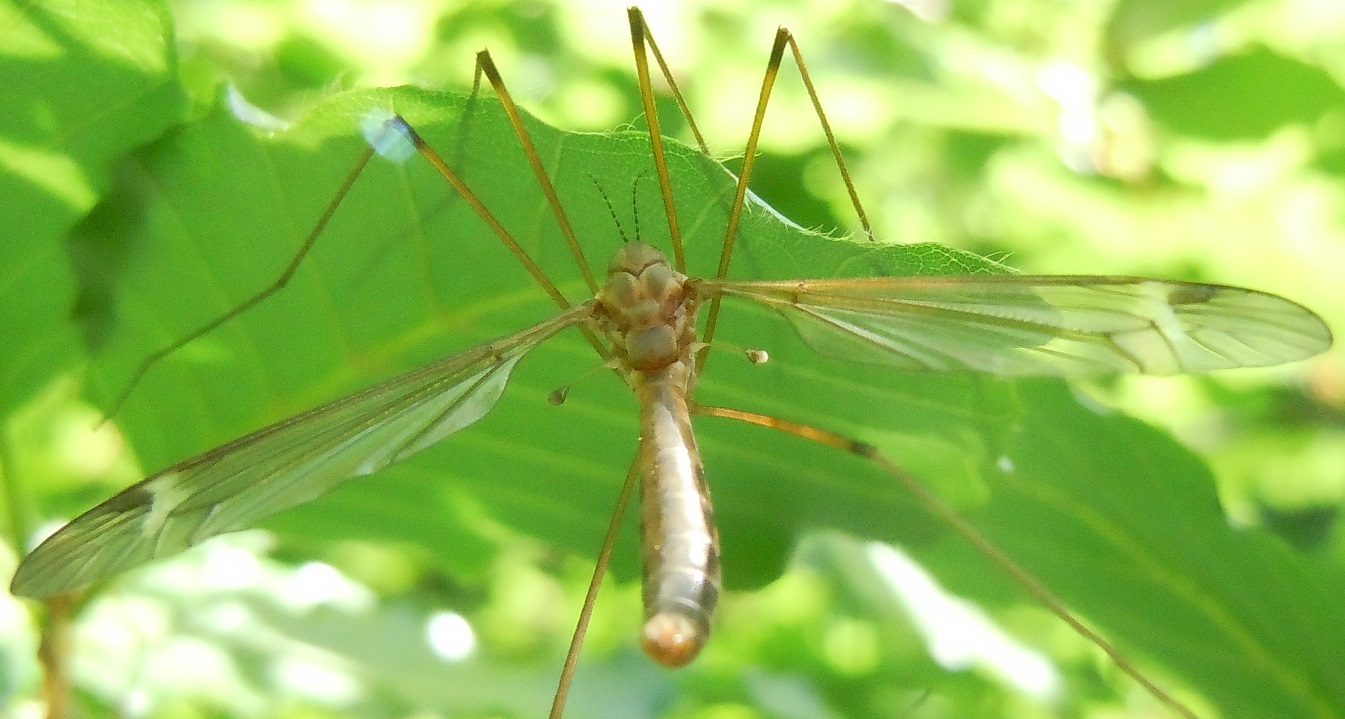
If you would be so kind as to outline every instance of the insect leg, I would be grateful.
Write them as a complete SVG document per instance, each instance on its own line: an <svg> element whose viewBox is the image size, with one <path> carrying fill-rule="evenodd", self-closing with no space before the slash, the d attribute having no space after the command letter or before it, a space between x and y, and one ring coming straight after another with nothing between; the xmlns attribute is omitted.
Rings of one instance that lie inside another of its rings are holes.
<svg viewBox="0 0 1345 719"><path fill-rule="evenodd" d="M176 341L149 354L142 360L110 407L108 417L115 416L149 370L161 360L182 347L227 323L278 292L286 286L309 253L350 190L375 153L375 148L371 147L363 152L305 238L296 254L278 277L262 290L250 296L234 307Z"/></svg>
<svg viewBox="0 0 1345 719"><path fill-rule="evenodd" d="M595 565L591 579L571 641L567 651L557 689L549 715L549 719L558 719L562 716L568 692L602 580L605 575L624 514L640 473L638 457L632 461L615 507Z"/></svg>
<svg viewBox="0 0 1345 719"><path fill-rule="evenodd" d="M482 50L477 55L473 86L474 97L483 74L491 85L511 124L527 159L587 284L593 294L597 294L599 288L553 185L543 165L515 103L493 61L488 50Z"/></svg>
<svg viewBox="0 0 1345 719"><path fill-rule="evenodd" d="M694 414L732 419L773 429L827 445L872 461L918 499L931 511L1003 571L1016 583L1082 636L1105 652L1122 671L1134 679L1157 700L1187 719L1197 719L1194 712L1144 674L1135 663L1114 644L1086 625L1083 620L1049 589L913 476L883 454L873 445L813 426L743 410L696 405L691 408Z"/></svg>

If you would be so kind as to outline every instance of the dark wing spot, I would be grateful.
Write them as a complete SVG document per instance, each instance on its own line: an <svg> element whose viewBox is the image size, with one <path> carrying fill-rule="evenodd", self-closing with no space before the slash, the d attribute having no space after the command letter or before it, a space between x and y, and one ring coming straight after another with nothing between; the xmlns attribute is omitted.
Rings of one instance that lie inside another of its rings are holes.
<svg viewBox="0 0 1345 719"><path fill-rule="evenodd" d="M1220 291L1216 287L1198 284L1184 284L1170 287L1167 298L1170 305L1177 306L1191 304L1203 304L1212 299Z"/></svg>
<svg viewBox="0 0 1345 719"><path fill-rule="evenodd" d="M103 504L103 508L109 513L121 514L141 510L152 505L154 500L153 494L145 489L143 484L138 484L125 490L109 499Z"/></svg>

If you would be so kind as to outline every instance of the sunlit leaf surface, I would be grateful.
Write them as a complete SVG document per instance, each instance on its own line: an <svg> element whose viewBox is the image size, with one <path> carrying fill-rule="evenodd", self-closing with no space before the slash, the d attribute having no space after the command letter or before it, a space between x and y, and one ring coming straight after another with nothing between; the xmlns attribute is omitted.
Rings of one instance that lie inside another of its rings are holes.
<svg viewBox="0 0 1345 719"><path fill-rule="evenodd" d="M1108 35L1114 75L1152 107L1166 132L1280 143L1260 148L1269 165L1233 166L1258 183L1215 181L1225 157L1129 144L1148 135L1117 98L1090 96L1076 83L1108 75L1074 54L1104 18L1056 8L1017 25L994 2L938 24L896 7L857 41L834 22L771 16L750 3L687 35L676 61L693 70L693 107L706 114L749 109L773 24L788 19L813 57L825 102L877 88L873 103L833 111L881 237L969 242L1021 269L1229 282L1280 291L1330 316L1339 315L1334 285L1320 279L1339 212L1324 183L1293 168L1302 146L1318 151L1317 168L1333 172L1320 114L1328 95L1267 106L1239 78L1208 97L1255 110L1194 117L1199 108L1163 101L1172 84L1121 66L1147 35L1217 17L1239 3L1205 3L1174 14L1153 3L1124 2ZM1329 530L1315 558L1292 552L1260 530L1230 527L1207 469L1171 439L1057 383L909 373L820 355L772 310L734 301L721 321L724 343L769 349L773 361L759 368L721 351L698 387L699 399L807 421L871 440L946 497L1110 637L1228 716L1345 716L1332 648L1344 645L1337 598L1345 593ZM272 629L328 649L368 682L363 701L326 712L374 716L388 703L449 713L541 714L571 605L523 580L537 563L581 586L635 443L633 401L577 335L543 344L517 366L494 411L434 449L269 520L281 557L401 568L421 580L372 608L305 616L270 601L288 591L170 594L152 570L114 581L102 597L155 586L177 612L176 630L220 651L255 681L292 645L264 643ZM113 485L28 478L32 500L45 517L70 517L144 476L267 424L547 318L558 312L451 191L417 159L375 162L336 218L308 266L267 306L175 354L148 377L116 420L144 468ZM145 354L176 339L270 281L285 264L363 147L357 126L370 108L404 112L467 177L575 302L587 297L512 136L483 101L464 121L462 97L411 92L336 95L295 129L267 139L216 106L212 71L194 72L196 120L130 155L109 197L79 230L88 397L103 404ZM974 674L949 673L928 658L885 590L852 578L828 600L796 572L758 594L732 594L704 660L678 675L649 670L619 609L633 606L630 589L606 591L575 690L574 716L654 716L741 704L859 716L1003 716L1044 710ZM800 531L828 529L899 542L949 586L989 607L1031 644L1048 648L1068 679L1061 713L1121 706L1108 670L1021 607L1032 604L864 462L756 428L712 419L697 424L724 539L731 588L756 587L774 579ZM506 21L466 10L425 24L445 45L443 66L470 82L470 53L488 41L515 87L568 127L614 127L638 112L618 101L601 120L580 120L577 108L601 107L597 78L629 91L621 33L543 63L509 57L507 47L539 52L562 33L558 10ZM642 240L667 248L661 201L647 176L632 207L633 179L651 167L641 132L564 136L535 125L544 159L598 272L620 239L593 179L612 197L616 213ZM993 263L933 245L878 249L804 234L757 210L746 226L730 276L743 280L965 274L999 271ZM1325 414L1302 391L1237 394L1214 382L1200 385L1222 399L1221 442L1254 428L1233 469L1262 480L1267 468L1284 484L1320 476L1335 454L1330 435L1302 428ZM787 215L809 228L836 225L825 153L785 84L754 186ZM126 132L39 101L159 96L141 85L117 96L46 89L34 80L54 54L4 62L9 145L30 147L37 128L56 138L103 130L139 145L160 132ZM729 199L723 170L680 148L672 160L680 214L695 275L711 273ZM228 55L230 77L267 108L307 104L287 94L297 85L330 96L331 76L347 72L325 29L285 41L286 74L249 74L244 52ZM38 273L4 321L12 339L28 319L70 336L71 276L62 250L45 245L42 264L17 251L4 259L19 270ZM420 638L424 607L446 597L472 611L489 659L459 672L409 650ZM85 658L80 681L107 704L125 698L113 668L135 663L160 699L188 691L176 668L150 651L147 661ZM286 690L201 694L228 715L283 704ZM23 196L49 198L52 175L21 153L7 178ZM5 205L3 235L25 250L43 203ZM138 44L110 14L55 13L50 18L91 18L104 24L66 37ZM224 637L216 607L246 605L263 621ZM33 354L3 363L17 398L46 380L32 380ZM178 18L198 44L202 32L235 33L238 16ZM106 66L106 52L60 55L77 79ZM617 551L617 575L636 576L634 532L629 526ZM128 609L92 605L87 621L125 628ZM80 364L79 353L40 361L40 378ZM872 11L824 3L850 24L877 22ZM745 119L706 120L719 148ZM870 664L839 650L874 632ZM506 550L501 530L558 551ZM582 378L562 408L544 401L551 390ZM351 546L382 548L377 562L349 561ZM546 66L555 92L522 69ZM147 126L163 123L163 112L132 111ZM735 34L766 17L760 39ZM63 135L44 117L74 118ZM27 468L6 458L5 482Z"/></svg>

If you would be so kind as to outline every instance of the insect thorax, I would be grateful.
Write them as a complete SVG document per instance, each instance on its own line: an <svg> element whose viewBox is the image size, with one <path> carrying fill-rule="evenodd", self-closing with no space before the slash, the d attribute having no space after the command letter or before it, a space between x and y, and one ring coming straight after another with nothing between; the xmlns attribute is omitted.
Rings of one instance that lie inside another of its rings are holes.
<svg viewBox="0 0 1345 719"><path fill-rule="evenodd" d="M630 242L622 246L615 254L609 266L607 279L597 298L599 303L598 324L613 343L615 354L629 369L644 372L661 369L675 362L689 360L695 338L695 318L700 300L686 287L687 277L672 267L661 251L639 242Z"/></svg>

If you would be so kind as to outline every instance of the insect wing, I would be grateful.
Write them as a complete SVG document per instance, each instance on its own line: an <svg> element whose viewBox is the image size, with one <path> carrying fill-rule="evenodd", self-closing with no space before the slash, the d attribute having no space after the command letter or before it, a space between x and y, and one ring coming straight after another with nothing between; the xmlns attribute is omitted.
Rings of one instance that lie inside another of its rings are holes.
<svg viewBox="0 0 1345 719"><path fill-rule="evenodd" d="M707 291L759 301L779 310L813 349L830 356L925 371L977 371L1009 376L1139 373L1162 375L1241 367L1261 367L1307 358L1327 349L1332 341L1329 329L1315 313L1287 299L1253 290L1217 285L1127 277L989 275L949 277L908 277L764 282L720 280L706 281Z"/></svg>
<svg viewBox="0 0 1345 719"><path fill-rule="evenodd" d="M262 429L148 477L71 521L24 558L10 586L13 594L40 597L69 590L187 548L211 536L244 528L280 510L314 499L350 478L365 475L404 459L479 420L496 404L517 361L540 342L590 317L589 305L581 305L520 333L458 354Z"/></svg>

